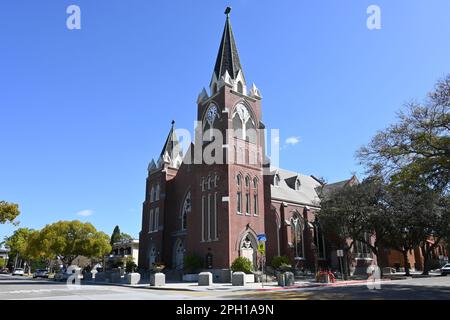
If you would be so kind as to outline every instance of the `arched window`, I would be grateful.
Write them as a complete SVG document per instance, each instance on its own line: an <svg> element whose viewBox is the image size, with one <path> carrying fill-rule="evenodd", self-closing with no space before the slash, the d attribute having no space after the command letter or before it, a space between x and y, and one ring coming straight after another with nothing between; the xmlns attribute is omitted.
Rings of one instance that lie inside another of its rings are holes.
<svg viewBox="0 0 450 320"><path fill-rule="evenodd" d="M153 232L157 232L159 229L159 208L156 208L154 212L153 228Z"/></svg>
<svg viewBox="0 0 450 320"><path fill-rule="evenodd" d="M217 188L218 186L219 175L218 177L217 173L214 177L214 187Z"/></svg>
<svg viewBox="0 0 450 320"><path fill-rule="evenodd" d="M150 202L153 202L154 200L154 186L152 186L150 192Z"/></svg>
<svg viewBox="0 0 450 320"><path fill-rule="evenodd" d="M247 107L243 104L239 102L236 107L232 117L233 129L233 133L234 137L242 139L252 143L256 143L256 126L255 121L252 117Z"/></svg>
<svg viewBox="0 0 450 320"><path fill-rule="evenodd" d="M304 257L304 238L303 240L304 223L303 219L297 214L295 214L291 219L291 229L292 241L294 252L294 257L297 258L303 259Z"/></svg>
<svg viewBox="0 0 450 320"><path fill-rule="evenodd" d="M187 221L188 215L191 211L191 195L190 190L185 197L182 207L181 216L181 220L182 220L181 224L181 228L182 230L186 230L187 228Z"/></svg>
<svg viewBox="0 0 450 320"><path fill-rule="evenodd" d="M354 250L355 253L357 258L369 258L371 255L371 251L367 243L371 243L371 238L369 233L365 232L363 236L365 241L355 241Z"/></svg>
<svg viewBox="0 0 450 320"><path fill-rule="evenodd" d="M242 94L243 94L243 85L241 81L238 81L237 86L237 91Z"/></svg>
<svg viewBox="0 0 450 320"><path fill-rule="evenodd" d="M253 195L253 212L254 216L257 216L258 214L258 182L257 178L254 178L253 181L254 194Z"/></svg>
<svg viewBox="0 0 450 320"><path fill-rule="evenodd" d="M208 176L207 181L207 189L210 190L211 189L211 185L212 179L211 181L211 176Z"/></svg>
<svg viewBox="0 0 450 320"><path fill-rule="evenodd" d="M157 184L155 190L155 201L158 201L160 197L160 186L161 185Z"/></svg>
<svg viewBox="0 0 450 320"><path fill-rule="evenodd" d="M201 182L201 188L203 193L206 189L205 185L206 183L205 179L206 178L202 177Z"/></svg>
<svg viewBox="0 0 450 320"><path fill-rule="evenodd" d="M237 213L240 214L242 213L242 178L240 174L238 174L236 178L237 180Z"/></svg>
<svg viewBox="0 0 450 320"><path fill-rule="evenodd" d="M318 254L318 258L321 259L326 259L325 244L325 240L323 230L321 225L317 218L316 218L313 224L314 226L314 243L316 247Z"/></svg>
<svg viewBox="0 0 450 320"><path fill-rule="evenodd" d="M235 114L233 117L232 123L233 127L233 133L234 137L238 138L242 138L243 134L242 120L240 119L238 114Z"/></svg>
<svg viewBox="0 0 450 320"><path fill-rule="evenodd" d="M256 143L256 138L257 134L256 132L255 123L252 121L247 121L246 123L245 136L245 140L251 143Z"/></svg>
<svg viewBox="0 0 450 320"><path fill-rule="evenodd" d="M251 177L247 176L245 178L245 213L246 215L250 215L250 178Z"/></svg>
<svg viewBox="0 0 450 320"><path fill-rule="evenodd" d="M152 187L153 193L153 200L156 201L157 199L157 187L153 188Z"/></svg>
<svg viewBox="0 0 450 320"><path fill-rule="evenodd" d="M149 213L149 227L148 231L149 233L153 232L154 224L154 212L152 208Z"/></svg>

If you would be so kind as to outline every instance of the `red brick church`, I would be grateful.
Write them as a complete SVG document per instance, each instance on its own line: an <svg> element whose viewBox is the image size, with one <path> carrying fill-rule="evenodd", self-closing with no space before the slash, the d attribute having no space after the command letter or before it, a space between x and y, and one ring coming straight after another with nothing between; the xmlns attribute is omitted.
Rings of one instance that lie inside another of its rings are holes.
<svg viewBox="0 0 450 320"><path fill-rule="evenodd" d="M258 266L258 235L266 234L266 260L269 265L274 256L284 255L290 257L293 265L313 270L318 266L338 266L335 247L324 238L319 222L314 217L319 208L317 191L323 184L314 177L271 166L266 154L263 130L261 95L257 87L247 83L240 61L227 9L226 21L208 93L204 88L198 98L197 116L198 126L195 133L195 139L186 152L182 152L173 122L159 158L149 164L140 236L139 267L144 270L156 262L163 262L168 268L182 270L185 256L193 254L202 257L205 269L210 269L217 278L223 278L223 272L228 269L235 258L242 256L249 258L254 266ZM219 161L195 160L196 153L209 152L217 134L224 137L219 146L210 152ZM372 257L364 246L355 246L355 257L371 261ZM330 189L339 187L356 182L353 176L348 180L325 186Z"/></svg>

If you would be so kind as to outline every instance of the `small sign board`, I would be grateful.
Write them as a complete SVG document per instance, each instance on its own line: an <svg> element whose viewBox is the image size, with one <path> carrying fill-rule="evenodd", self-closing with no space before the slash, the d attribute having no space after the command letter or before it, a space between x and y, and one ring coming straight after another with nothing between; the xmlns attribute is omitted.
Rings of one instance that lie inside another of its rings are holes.
<svg viewBox="0 0 450 320"><path fill-rule="evenodd" d="M263 255L265 254L265 244L264 242L260 242L258 245L258 252Z"/></svg>
<svg viewBox="0 0 450 320"><path fill-rule="evenodd" d="M337 250L337 257L343 257L344 255L343 250Z"/></svg>

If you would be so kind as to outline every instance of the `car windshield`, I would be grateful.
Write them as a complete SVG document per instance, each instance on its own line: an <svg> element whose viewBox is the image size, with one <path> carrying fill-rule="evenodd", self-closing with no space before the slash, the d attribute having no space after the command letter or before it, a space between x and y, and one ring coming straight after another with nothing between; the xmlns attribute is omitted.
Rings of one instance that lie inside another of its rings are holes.
<svg viewBox="0 0 450 320"><path fill-rule="evenodd" d="M450 264L447 264L443 267L446 268L450 268Z"/></svg>

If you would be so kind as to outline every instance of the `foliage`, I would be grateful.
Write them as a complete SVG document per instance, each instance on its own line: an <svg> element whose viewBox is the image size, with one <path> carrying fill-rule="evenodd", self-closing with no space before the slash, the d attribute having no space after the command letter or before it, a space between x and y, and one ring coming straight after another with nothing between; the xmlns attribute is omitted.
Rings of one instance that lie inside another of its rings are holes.
<svg viewBox="0 0 450 320"><path fill-rule="evenodd" d="M132 240L133 238L132 236L126 233L121 232L119 226L116 226L114 229L110 239L110 245L113 246L113 244L124 240Z"/></svg>
<svg viewBox="0 0 450 320"><path fill-rule="evenodd" d="M450 179L450 75L438 82L434 91L429 94L427 99L423 104L412 102L406 105L406 110L399 113L397 123L378 133L369 144L358 151L357 156L372 174L381 174L393 183L410 184L414 185L418 181L424 181L435 190L448 190Z"/></svg>
<svg viewBox="0 0 450 320"><path fill-rule="evenodd" d="M10 203L9 203L5 201L0 201L0 224L3 224L7 222L10 222L17 226L18 222L14 221L16 218L20 213L19 207L18 204Z"/></svg>
<svg viewBox="0 0 450 320"><path fill-rule="evenodd" d="M31 235L36 232L32 230L27 228L20 228L15 230L13 234L5 239L5 245L10 249L9 255L14 256L18 255L22 258L26 259L30 251L28 246L28 242Z"/></svg>
<svg viewBox="0 0 450 320"><path fill-rule="evenodd" d="M6 266L6 259L2 258L0 258L0 268L2 268Z"/></svg>
<svg viewBox="0 0 450 320"><path fill-rule="evenodd" d="M111 246L115 243L120 241L120 236L121 234L119 226L116 225L111 236L110 240L110 244Z"/></svg>
<svg viewBox="0 0 450 320"><path fill-rule="evenodd" d="M27 228L20 228L14 231L12 236L6 238L5 245L10 249L9 256L16 256L22 259L27 263L28 267L32 266L31 265L31 261L35 256L35 251L30 243L36 236L38 232Z"/></svg>
<svg viewBox="0 0 450 320"><path fill-rule="evenodd" d="M77 220L73 221L61 221L45 226L41 231L39 235L40 244L39 248L42 253L47 256L58 256L65 265L69 265L76 257L81 255L90 258L95 258L103 256L111 251L111 247L109 244L109 238L105 233L97 231L93 225L89 223L84 223Z"/></svg>
<svg viewBox="0 0 450 320"><path fill-rule="evenodd" d="M130 256L125 259L125 271L128 273L136 272L138 267L134 261L133 257Z"/></svg>
<svg viewBox="0 0 450 320"><path fill-rule="evenodd" d="M231 270L234 272L243 272L248 274L252 273L252 263L248 258L242 257L237 257L233 262L231 266Z"/></svg>
<svg viewBox="0 0 450 320"><path fill-rule="evenodd" d="M271 265L273 268L278 269L283 265L289 265L290 263L290 261L288 257L286 256L275 256L272 260Z"/></svg>
<svg viewBox="0 0 450 320"><path fill-rule="evenodd" d="M203 261L201 257L195 254L189 254L191 255L187 255L184 259L184 269L186 273L194 273L203 267Z"/></svg>
<svg viewBox="0 0 450 320"><path fill-rule="evenodd" d="M321 200L321 209L317 216L329 238L336 240L339 246L348 252L352 247L355 241L366 242L375 254L377 253L377 247L368 241L366 235L375 233L374 226L376 221L375 217L379 216L380 210L379 204L383 194L383 189L382 182L378 179L369 177L361 183L346 186L328 193L323 192L320 194ZM350 245L347 245L347 239L351 239ZM376 229L381 229L378 225Z"/></svg>

